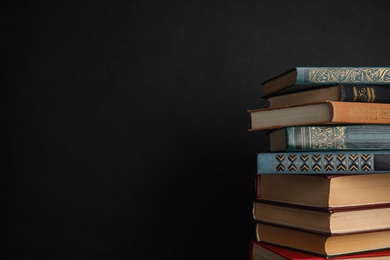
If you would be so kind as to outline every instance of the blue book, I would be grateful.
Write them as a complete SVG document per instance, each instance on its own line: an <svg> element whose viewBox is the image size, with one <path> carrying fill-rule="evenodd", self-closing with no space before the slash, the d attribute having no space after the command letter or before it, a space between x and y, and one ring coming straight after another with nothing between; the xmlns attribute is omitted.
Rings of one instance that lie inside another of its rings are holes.
<svg viewBox="0 0 390 260"><path fill-rule="evenodd" d="M295 85L317 85L321 86L329 84L347 83L360 84L390 84L390 67L378 67L366 66L364 67L295 67L262 83L264 87L264 95L269 95L277 91L279 91Z"/></svg>
<svg viewBox="0 0 390 260"><path fill-rule="evenodd" d="M257 153L257 173L260 174L359 174L382 173L390 173L390 150L358 150L353 151L317 151L295 152L273 152Z"/></svg>

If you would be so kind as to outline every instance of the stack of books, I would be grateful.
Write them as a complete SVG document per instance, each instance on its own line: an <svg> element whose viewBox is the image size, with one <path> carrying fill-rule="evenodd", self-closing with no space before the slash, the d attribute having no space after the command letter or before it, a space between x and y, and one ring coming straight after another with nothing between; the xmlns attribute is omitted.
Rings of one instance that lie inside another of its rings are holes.
<svg viewBox="0 0 390 260"><path fill-rule="evenodd" d="M249 110L251 118L251 127L249 131L265 131L269 138L269 146L266 152L259 152L257 156L256 198L253 204L253 218L256 223L256 240L250 241L250 260L265 259L390 259L390 67L296 67L264 82L264 99L269 102L267 107Z"/></svg>

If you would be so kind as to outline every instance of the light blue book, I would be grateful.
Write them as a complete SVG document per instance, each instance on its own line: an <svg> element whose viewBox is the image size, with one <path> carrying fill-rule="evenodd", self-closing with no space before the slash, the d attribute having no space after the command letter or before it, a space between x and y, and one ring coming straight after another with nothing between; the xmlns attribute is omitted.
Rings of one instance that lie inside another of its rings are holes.
<svg viewBox="0 0 390 260"><path fill-rule="evenodd" d="M353 151L317 151L295 152L272 152L258 153L257 158L257 173L260 174L360 174L383 173L390 173L390 150L358 150Z"/></svg>

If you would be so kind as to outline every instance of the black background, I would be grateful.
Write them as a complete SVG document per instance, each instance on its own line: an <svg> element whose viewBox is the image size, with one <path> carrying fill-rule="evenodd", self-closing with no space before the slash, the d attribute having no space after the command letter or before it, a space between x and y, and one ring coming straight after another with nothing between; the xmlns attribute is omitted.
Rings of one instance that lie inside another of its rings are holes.
<svg viewBox="0 0 390 260"><path fill-rule="evenodd" d="M68 1L24 4L17 2L1 7L2 62L1 113L2 127L6 134L2 145L3 157L1 183L3 192L1 259L247 259L249 240L255 238L251 210L254 193L255 154L268 148L265 133L248 133L250 119L246 109L263 107L261 82L295 66L388 66L390 47L387 1L273 1L117 1L72 3Z"/></svg>

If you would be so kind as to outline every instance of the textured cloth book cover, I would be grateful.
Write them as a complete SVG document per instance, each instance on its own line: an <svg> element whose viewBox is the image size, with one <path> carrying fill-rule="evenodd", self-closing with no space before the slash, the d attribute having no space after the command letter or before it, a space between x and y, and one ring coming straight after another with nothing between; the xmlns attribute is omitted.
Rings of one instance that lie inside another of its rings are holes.
<svg viewBox="0 0 390 260"><path fill-rule="evenodd" d="M357 149L361 150L374 149L390 149L390 125L336 125L330 126L316 126L288 127L284 128L286 140L286 147L287 151L297 151L320 150L353 150Z"/></svg>
<svg viewBox="0 0 390 260"><path fill-rule="evenodd" d="M390 173L390 151L380 150L363 150L359 151L339 151L335 152L323 151L291 152L280 152L258 153L257 158L257 174L282 174L286 173L305 174L357 174L380 173Z"/></svg>

